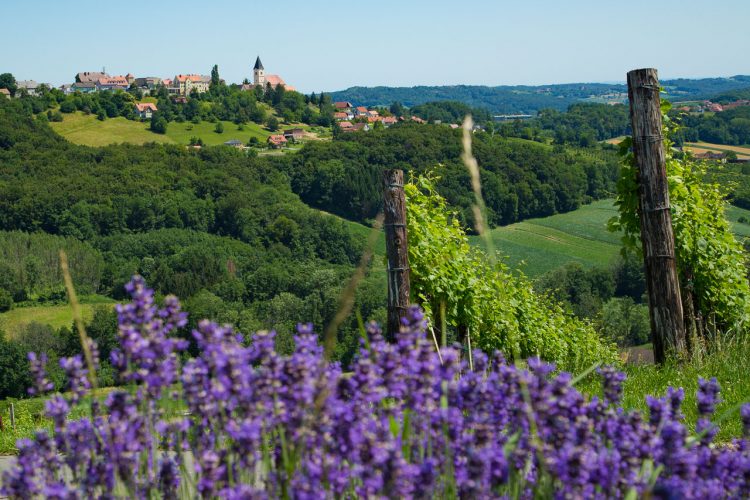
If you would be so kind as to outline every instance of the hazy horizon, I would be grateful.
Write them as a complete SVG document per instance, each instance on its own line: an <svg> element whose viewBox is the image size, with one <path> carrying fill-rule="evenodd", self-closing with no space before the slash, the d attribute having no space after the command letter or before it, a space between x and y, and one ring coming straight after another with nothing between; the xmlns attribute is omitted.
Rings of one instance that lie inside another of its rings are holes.
<svg viewBox="0 0 750 500"><path fill-rule="evenodd" d="M267 72L281 75L287 83L304 92L341 90L354 86L411 87L425 85L546 85L566 83L623 83L628 69L656 66L662 79L728 77L750 73L750 61L736 56L750 51L750 36L745 23L750 17L750 2L731 0L717 5L704 1L668 1L655 4L642 0L621 4L576 0L567 3L533 0L522 4L469 0L457 8L454 2L434 1L399 2L387 0L372 4L348 3L338 0L311 6L298 0L253 6L233 0L220 0L207 5L191 0L153 4L140 0L129 2L127 10L111 4L73 10L50 0L33 2L12 1L3 6L6 39L19 41L3 54L0 72L12 72L17 79L31 79L56 85L71 83L76 72L106 69L109 73L170 78L179 73L208 73L215 63L228 84L251 78L255 56L260 55Z"/></svg>

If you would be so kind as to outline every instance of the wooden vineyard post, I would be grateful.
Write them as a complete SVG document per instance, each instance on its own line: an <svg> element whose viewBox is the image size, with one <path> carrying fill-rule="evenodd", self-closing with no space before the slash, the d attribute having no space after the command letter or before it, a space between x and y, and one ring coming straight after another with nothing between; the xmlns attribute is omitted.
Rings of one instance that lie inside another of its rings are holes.
<svg viewBox="0 0 750 500"><path fill-rule="evenodd" d="M668 354L683 354L686 349L686 339L680 290L676 267L674 237L671 218L660 105L660 89L656 69L638 69L628 72L627 77L634 152L638 172L639 212L641 227L641 236L649 301L650 319L654 356L656 363L663 363Z"/></svg>
<svg viewBox="0 0 750 500"><path fill-rule="evenodd" d="M404 175L402 170L398 169L384 171L383 180L384 223L386 244L388 282L388 314L386 335L389 339L393 340L400 327L400 320L405 315L410 302L410 284L407 231L406 224L406 205L404 189Z"/></svg>

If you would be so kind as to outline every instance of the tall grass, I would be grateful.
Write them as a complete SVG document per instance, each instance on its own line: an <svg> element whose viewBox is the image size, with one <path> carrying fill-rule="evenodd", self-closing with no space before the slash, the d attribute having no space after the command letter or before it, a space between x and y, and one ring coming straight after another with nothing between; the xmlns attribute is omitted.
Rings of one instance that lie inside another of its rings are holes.
<svg viewBox="0 0 750 500"><path fill-rule="evenodd" d="M626 364L623 369L627 376L624 386L623 408L636 409L647 412L645 400L647 395L664 395L668 387L683 387L685 392L685 400L682 408L689 428L694 431L697 419L696 398L699 376L705 379L716 377L721 386L720 396L722 401L717 408L716 418L726 417L719 426L718 441L725 442L742 435L742 424L737 412L742 403L750 402L750 341L746 338L731 340L686 362L667 361L663 366ZM599 395L601 390L600 382L597 377L590 377L578 384L581 390L591 395Z"/></svg>

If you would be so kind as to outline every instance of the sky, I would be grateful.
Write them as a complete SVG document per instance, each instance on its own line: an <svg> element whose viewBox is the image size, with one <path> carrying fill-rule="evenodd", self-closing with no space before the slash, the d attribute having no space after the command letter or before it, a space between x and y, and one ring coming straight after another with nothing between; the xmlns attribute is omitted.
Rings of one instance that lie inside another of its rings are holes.
<svg viewBox="0 0 750 500"><path fill-rule="evenodd" d="M106 71L113 75L173 77L176 73L208 73L215 63L228 84L250 78L256 55L260 55L267 73L278 74L289 84L304 92L341 90L351 86L480 85L535 85L576 82L623 82L629 69L657 67L661 79L683 77L694 78L750 74L750 1L746 0L632 0L628 1L592 0L356 0L340 1L170 0L84 3L53 0L0 0L0 27L5 45L0 54L0 73L11 72L18 79L32 79L57 85L72 82L77 71Z"/></svg>

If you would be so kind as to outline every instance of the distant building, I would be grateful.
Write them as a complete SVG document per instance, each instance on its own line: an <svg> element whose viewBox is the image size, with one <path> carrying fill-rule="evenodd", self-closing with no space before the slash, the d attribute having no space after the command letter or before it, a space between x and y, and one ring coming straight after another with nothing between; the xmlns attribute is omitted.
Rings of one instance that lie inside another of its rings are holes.
<svg viewBox="0 0 750 500"><path fill-rule="evenodd" d="M127 73L129 74L125 75L125 78L129 85L131 85L135 80L135 76L131 73Z"/></svg>
<svg viewBox="0 0 750 500"><path fill-rule="evenodd" d="M59 90L63 92L63 94L67 95L71 94L75 92L75 89L73 84L64 84L59 87Z"/></svg>
<svg viewBox="0 0 750 500"><path fill-rule="evenodd" d="M36 97L39 85L36 81L32 80L21 80L16 82L17 87L16 94L18 97L23 89L28 95Z"/></svg>
<svg viewBox="0 0 750 500"><path fill-rule="evenodd" d="M103 72L80 72L76 74L75 81L77 83L96 83L99 79L104 78L109 78L109 75Z"/></svg>
<svg viewBox="0 0 750 500"><path fill-rule="evenodd" d="M0 88L0 96L4 96L6 98L10 98L11 96L10 92L8 89L4 88Z"/></svg>
<svg viewBox="0 0 750 500"><path fill-rule="evenodd" d="M334 102L334 108L340 111L349 112L353 108L353 104L350 102L347 101L343 102Z"/></svg>
<svg viewBox="0 0 750 500"><path fill-rule="evenodd" d="M363 106L359 106L354 109L354 113L355 117L366 116L368 115L368 110L367 108Z"/></svg>
<svg viewBox="0 0 750 500"><path fill-rule="evenodd" d="M384 126L384 127L388 128L390 126L394 124L398 121L395 117L390 116L388 117L383 117L381 121Z"/></svg>
<svg viewBox="0 0 750 500"><path fill-rule="evenodd" d="M97 91L97 86L96 82L77 82L72 85L72 89L77 92L85 93L89 93Z"/></svg>
<svg viewBox="0 0 750 500"><path fill-rule="evenodd" d="M140 78L135 78L134 82L137 87L142 90L148 90L150 91L154 89L163 82L159 77L138 77Z"/></svg>
<svg viewBox="0 0 750 500"><path fill-rule="evenodd" d="M112 77L100 78L96 84L96 90L103 91L107 90L111 91L120 90L126 90L129 88L129 84L127 78L123 76L116 76Z"/></svg>
<svg viewBox="0 0 750 500"><path fill-rule="evenodd" d="M703 153L698 153L693 156L697 159L710 160L720 161L725 159L725 153L719 153L707 151Z"/></svg>
<svg viewBox="0 0 750 500"><path fill-rule="evenodd" d="M224 145L230 146L239 149L243 149L244 145L242 141L236 139L232 139L225 142L224 141Z"/></svg>
<svg viewBox="0 0 750 500"><path fill-rule="evenodd" d="M154 103L149 102L145 103L135 103L134 110L137 116L141 119L149 119L152 117L153 113L157 111L157 107Z"/></svg>
<svg viewBox="0 0 750 500"><path fill-rule="evenodd" d="M191 74L187 75L180 74L175 76L169 89L170 93L186 96L189 96L192 92L203 93L208 92L211 81L211 76Z"/></svg>
<svg viewBox="0 0 750 500"><path fill-rule="evenodd" d="M367 123L361 122L357 123L354 123L352 127L349 131L365 131L365 132L370 130L370 126Z"/></svg>
<svg viewBox="0 0 750 500"><path fill-rule="evenodd" d="M723 109L724 111L732 109L739 107L748 106L750 106L750 100L740 100L729 103L723 105Z"/></svg>
<svg viewBox="0 0 750 500"><path fill-rule="evenodd" d="M283 132L284 137L288 140L297 141L302 140L304 136L304 130L300 128L295 128L291 129L288 129Z"/></svg>
<svg viewBox="0 0 750 500"><path fill-rule="evenodd" d="M285 82L279 75L271 74L266 74L262 63L258 55L253 70L253 82L254 86L260 86L264 88L269 84L273 89L280 85L286 89L292 91L297 90L295 88L285 83Z"/></svg>
<svg viewBox="0 0 750 500"><path fill-rule="evenodd" d="M272 135L268 137L267 142L270 147L275 149L279 149L287 143L287 139L282 135Z"/></svg>
<svg viewBox="0 0 750 500"><path fill-rule="evenodd" d="M339 123L339 126L342 131L345 131L353 129L353 126L351 122L349 121L343 121Z"/></svg>

